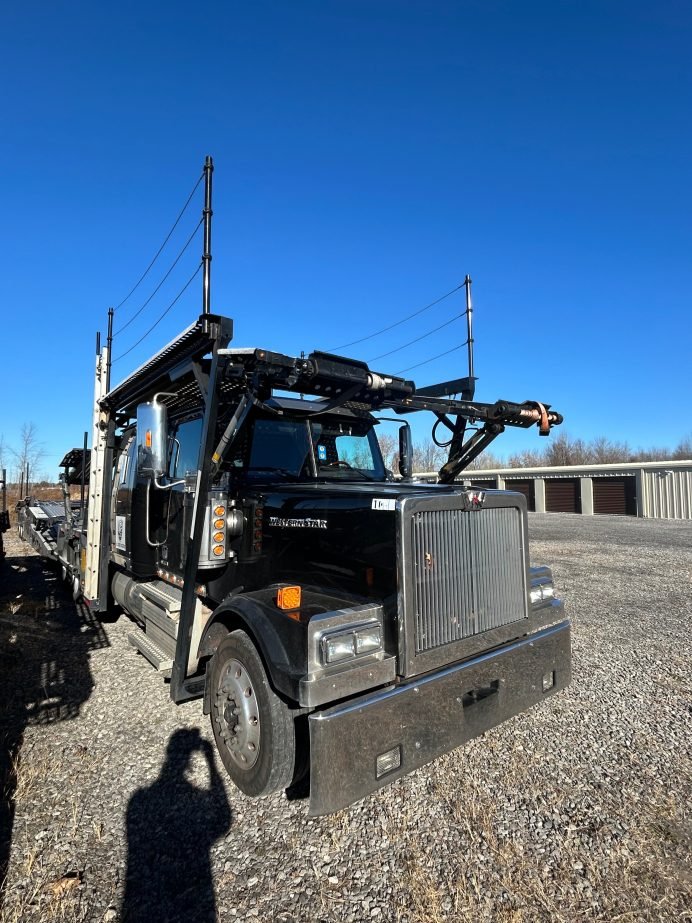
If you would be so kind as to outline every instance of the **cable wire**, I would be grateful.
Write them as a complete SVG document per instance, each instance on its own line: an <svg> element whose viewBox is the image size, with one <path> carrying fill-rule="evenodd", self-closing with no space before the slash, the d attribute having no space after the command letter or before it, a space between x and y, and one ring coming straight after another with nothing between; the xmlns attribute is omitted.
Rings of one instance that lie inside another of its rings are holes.
<svg viewBox="0 0 692 923"><path fill-rule="evenodd" d="M187 248L192 241L203 222L203 217L197 225L172 264L157 286L151 294L132 317L121 327L113 334L113 338L123 332L141 313L151 301L160 289L171 273L185 252Z"/></svg>
<svg viewBox="0 0 692 923"><path fill-rule="evenodd" d="M389 331L423 313L452 295L464 287L465 282L418 310L404 318L376 332L351 342L331 348L328 352L334 352L366 341Z"/></svg>
<svg viewBox="0 0 692 923"><path fill-rule="evenodd" d="M429 363L437 359L447 355L462 348L468 344L468 340L444 352L418 363L403 369L395 373L398 375Z"/></svg>
<svg viewBox="0 0 692 923"><path fill-rule="evenodd" d="M123 306L136 290L152 268L174 231L185 212L204 177L204 173L202 173L197 181L183 207L166 237L145 271L128 294L115 308L116 311Z"/></svg>
<svg viewBox="0 0 692 923"><path fill-rule="evenodd" d="M194 272L174 299L162 313L156 321L130 348L113 360L113 364L126 356L136 348L158 325L174 306L190 285L199 272L202 267L201 261Z"/></svg>
<svg viewBox="0 0 692 923"><path fill-rule="evenodd" d="M453 317L449 320L408 342L383 354L371 358L366 361L370 363L378 360L393 354L419 342L453 323L453 322L462 318L469 312L465 311Z"/></svg>

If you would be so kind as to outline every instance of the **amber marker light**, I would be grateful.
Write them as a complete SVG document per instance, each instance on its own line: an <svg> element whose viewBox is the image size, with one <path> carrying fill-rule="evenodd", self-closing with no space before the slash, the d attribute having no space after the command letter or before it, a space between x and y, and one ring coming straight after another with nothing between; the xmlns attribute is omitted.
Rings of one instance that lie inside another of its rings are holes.
<svg viewBox="0 0 692 923"><path fill-rule="evenodd" d="M223 529L224 525L225 524L223 518L219 518L214 521L214 529Z"/></svg>
<svg viewBox="0 0 692 923"><path fill-rule="evenodd" d="M213 549L213 554L216 556L220 556L224 554L224 547L221 545L216 545Z"/></svg>
<svg viewBox="0 0 692 923"><path fill-rule="evenodd" d="M287 586L279 588L277 598L277 606L284 610L297 609L301 603L301 586Z"/></svg>
<svg viewBox="0 0 692 923"><path fill-rule="evenodd" d="M224 515L225 513L225 507L220 505L219 505L214 508L214 516L219 517Z"/></svg>

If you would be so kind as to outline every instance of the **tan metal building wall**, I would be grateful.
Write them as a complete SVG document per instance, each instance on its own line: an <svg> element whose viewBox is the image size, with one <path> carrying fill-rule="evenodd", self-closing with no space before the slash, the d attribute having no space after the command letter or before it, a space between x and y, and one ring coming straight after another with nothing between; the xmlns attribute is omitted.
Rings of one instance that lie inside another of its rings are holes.
<svg viewBox="0 0 692 923"><path fill-rule="evenodd" d="M643 469L641 473L641 486L642 516L653 518L692 519L692 464L688 469L682 469L664 466L654 469Z"/></svg>
<svg viewBox="0 0 692 923"><path fill-rule="evenodd" d="M581 513L585 515L594 515L593 483L601 478L634 478L636 482L636 516L648 518L692 519L692 460L679 461L533 468L529 469L502 469L464 472L457 481L480 483L485 487L492 483L499 488L512 489L512 481L518 479L525 481L530 478L534 483L535 511L546 512L546 482L557 479L578 478ZM435 472L414 475L423 480L436 480Z"/></svg>

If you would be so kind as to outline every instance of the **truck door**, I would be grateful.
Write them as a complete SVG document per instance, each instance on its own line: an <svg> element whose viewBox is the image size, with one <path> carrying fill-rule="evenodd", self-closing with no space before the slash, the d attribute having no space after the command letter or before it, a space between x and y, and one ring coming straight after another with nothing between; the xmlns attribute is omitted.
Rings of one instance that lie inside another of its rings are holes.
<svg viewBox="0 0 692 923"><path fill-rule="evenodd" d="M159 554L161 567L182 577L187 550L196 486L196 480L202 431L202 416L197 416L186 420L172 423L170 433L169 478L173 483L170 489L170 502L167 537L159 550Z"/></svg>
<svg viewBox="0 0 692 923"><path fill-rule="evenodd" d="M111 519L111 541L112 557L115 562L130 570L132 562L132 539L131 535L132 521L132 493L136 478L136 441L134 434L126 437L116 465L113 495L113 507Z"/></svg>
<svg viewBox="0 0 692 923"><path fill-rule="evenodd" d="M134 432L130 435L125 434L124 448L116 464L111 522L111 556L114 561L124 567L135 577L148 580L156 574L157 548L149 542L158 543L165 534L168 506L169 490L152 490L149 479L137 476L137 442Z"/></svg>

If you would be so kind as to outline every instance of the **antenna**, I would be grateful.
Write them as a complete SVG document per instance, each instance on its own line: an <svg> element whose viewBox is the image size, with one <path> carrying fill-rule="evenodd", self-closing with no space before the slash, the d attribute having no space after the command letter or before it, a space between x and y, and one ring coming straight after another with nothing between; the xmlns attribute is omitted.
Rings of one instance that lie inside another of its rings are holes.
<svg viewBox="0 0 692 923"><path fill-rule="evenodd" d="M212 191L213 160L211 156L206 156L204 168L205 188L205 194L203 214L204 229L203 233L204 237L202 261L203 267L203 314L210 314L210 280L211 248Z"/></svg>

